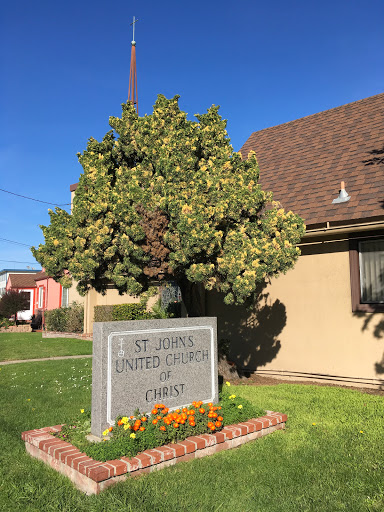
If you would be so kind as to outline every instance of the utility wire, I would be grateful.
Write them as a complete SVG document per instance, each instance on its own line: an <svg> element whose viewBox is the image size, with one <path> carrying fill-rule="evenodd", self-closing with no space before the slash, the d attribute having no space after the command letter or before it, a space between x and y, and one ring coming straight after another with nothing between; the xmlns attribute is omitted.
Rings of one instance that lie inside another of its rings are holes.
<svg viewBox="0 0 384 512"><path fill-rule="evenodd" d="M6 193L16 196L26 199L41 203L47 204L55 206L67 206L71 204L72 203L55 204L57 203L48 202L33 198L22 195L5 190L0 188L0 191Z"/></svg>
<svg viewBox="0 0 384 512"><path fill-rule="evenodd" d="M27 244L15 241L9 240L4 238L0 238L0 242L5 242L14 244L22 246L25 246L29 248L33 246Z"/></svg>
<svg viewBox="0 0 384 512"><path fill-rule="evenodd" d="M37 263L35 262L16 261L12 260L6 260L0 259L0 261L10 263L15 263L28 264L37 265Z"/></svg>

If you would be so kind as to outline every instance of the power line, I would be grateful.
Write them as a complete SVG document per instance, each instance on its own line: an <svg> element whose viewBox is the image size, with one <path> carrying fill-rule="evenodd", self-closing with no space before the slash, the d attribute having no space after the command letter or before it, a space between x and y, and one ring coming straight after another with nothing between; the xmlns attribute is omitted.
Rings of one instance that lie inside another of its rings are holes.
<svg viewBox="0 0 384 512"><path fill-rule="evenodd" d="M0 191L6 193L16 196L26 199L41 203L47 204L55 206L67 206L71 204L72 203L55 204L57 203L48 202L33 198L15 193L5 190L0 188Z"/></svg>
<svg viewBox="0 0 384 512"><path fill-rule="evenodd" d="M5 242L14 244L22 246L25 246L29 248L33 246L27 244L15 241L9 240L4 238L0 238L0 242Z"/></svg>
<svg viewBox="0 0 384 512"><path fill-rule="evenodd" d="M6 260L0 259L1 262L13 263L30 264L35 265L38 263L34 262L17 261L11 260Z"/></svg>

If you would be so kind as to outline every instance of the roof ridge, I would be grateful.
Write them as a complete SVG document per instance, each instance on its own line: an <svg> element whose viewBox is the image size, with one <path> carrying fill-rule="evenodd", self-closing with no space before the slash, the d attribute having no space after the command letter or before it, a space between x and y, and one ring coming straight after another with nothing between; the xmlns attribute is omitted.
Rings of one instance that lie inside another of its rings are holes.
<svg viewBox="0 0 384 512"><path fill-rule="evenodd" d="M289 121L276 125L264 128L263 129L254 131L248 139L242 146L243 148L249 140L255 133L260 133L269 130L280 128L283 126L288 125L316 116L322 115L331 111L335 111L342 108L352 105L367 101L367 100L371 100L380 96L384 96L384 92L375 95L342 105L318 112Z"/></svg>

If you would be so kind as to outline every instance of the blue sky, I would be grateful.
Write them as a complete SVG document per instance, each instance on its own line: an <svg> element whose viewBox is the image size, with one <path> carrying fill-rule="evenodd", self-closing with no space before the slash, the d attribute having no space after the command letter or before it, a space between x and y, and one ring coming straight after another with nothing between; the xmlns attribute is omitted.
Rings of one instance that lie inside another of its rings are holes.
<svg viewBox="0 0 384 512"><path fill-rule="evenodd" d="M84 150L89 137L101 138L109 128L109 115L120 115L122 102L127 98L132 33L130 25L133 16L139 19L136 28L139 103L139 114L151 113L157 94L161 93L169 97L180 94L179 105L190 115L205 112L212 104L221 105L220 113L228 122L228 132L235 150L239 149L252 132L384 92L384 68L382 64L384 52L384 0L264 1L150 1L118 1L108 4L102 0L6 2L2 7L0 26L1 59L0 104L0 189L59 204L70 202L69 184L77 182L82 169L75 154ZM38 267L27 246L12 244L3 239L36 246L44 240L39 225L49 223L48 205L23 199L0 191L0 268L24 268L28 265Z"/></svg>

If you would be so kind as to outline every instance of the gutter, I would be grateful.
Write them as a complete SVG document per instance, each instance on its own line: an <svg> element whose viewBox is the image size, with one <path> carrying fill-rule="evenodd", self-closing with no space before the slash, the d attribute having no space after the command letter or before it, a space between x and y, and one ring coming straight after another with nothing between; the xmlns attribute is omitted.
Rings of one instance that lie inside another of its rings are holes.
<svg viewBox="0 0 384 512"><path fill-rule="evenodd" d="M365 231L371 231L375 230L384 229L384 219L379 221L374 221L362 223L337 226L331 226L330 222L326 222L326 225L322 228L307 229L303 238L307 238L313 236L318 236L332 234L356 232Z"/></svg>
<svg viewBox="0 0 384 512"><path fill-rule="evenodd" d="M316 228L307 230L300 243L296 244L298 246L306 246L316 244L330 243L350 240L349 233L362 233L369 232L370 234L366 236L362 235L365 238L373 238L382 237L382 234L371 234L374 231L384 230L384 220L375 221L337 226L332 226L327 221L325 226L321 228ZM330 239L313 241L305 241L305 239L314 238L331 237L329 236L334 236ZM345 238L339 238L343 236ZM352 238L358 238L357 236Z"/></svg>

